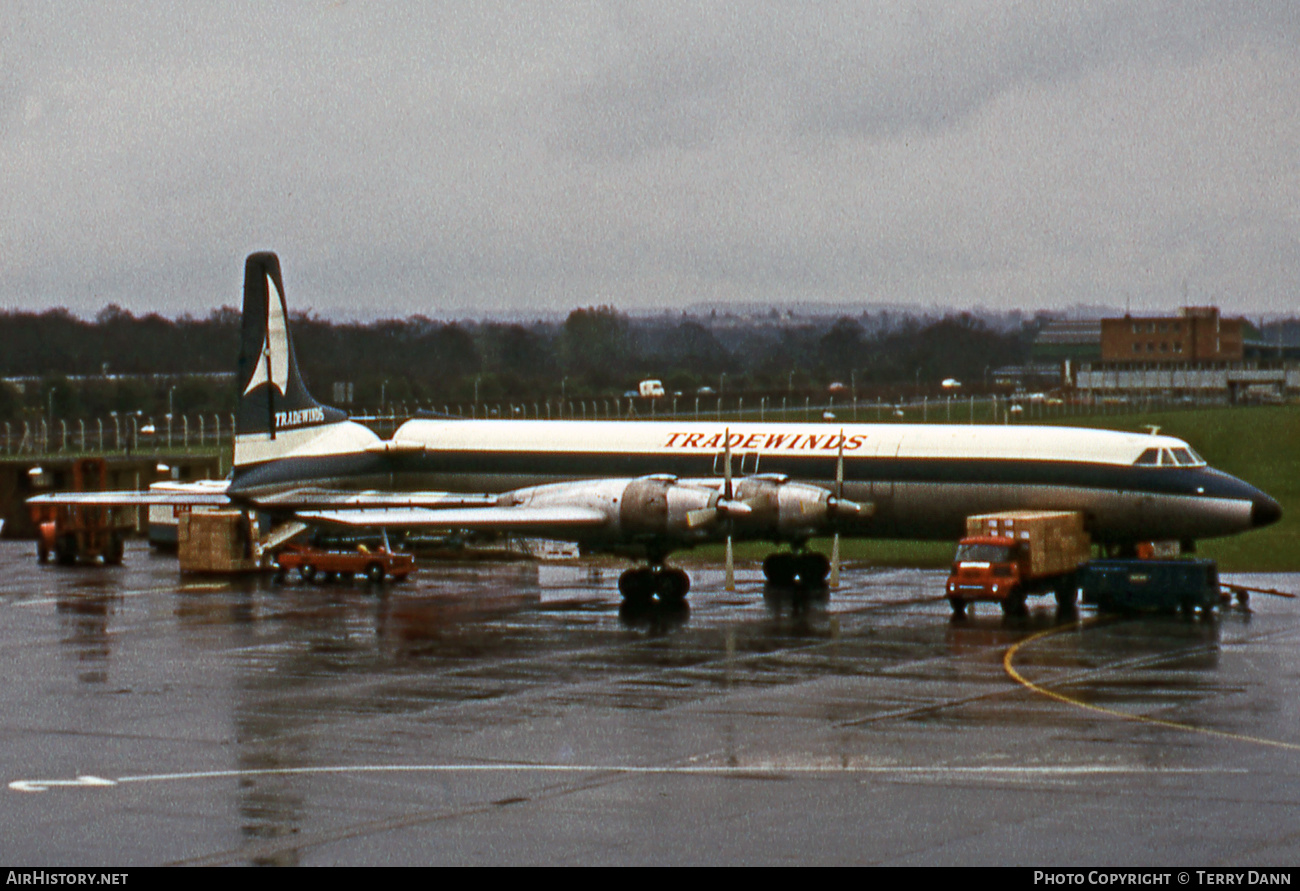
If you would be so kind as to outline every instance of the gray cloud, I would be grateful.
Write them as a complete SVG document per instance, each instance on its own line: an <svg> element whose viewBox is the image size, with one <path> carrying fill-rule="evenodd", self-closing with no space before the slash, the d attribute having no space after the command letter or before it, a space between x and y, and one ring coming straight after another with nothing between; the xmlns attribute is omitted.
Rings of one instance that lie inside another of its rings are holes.
<svg viewBox="0 0 1300 891"><path fill-rule="evenodd" d="M58 3L11 6L0 37L0 180L7 211L0 223L0 304L31 307L63 303L91 312L108 302L176 313L236 300L244 252L267 247L281 252L295 305L361 316L465 308L565 308L599 301L634 308L723 300L907 301L927 305L1060 305L1078 301L1169 307L1189 296L1253 311L1294 309L1300 197L1300 17L1289 3L777 3L742 6L601 3L479 4L139 4L120 9Z"/></svg>

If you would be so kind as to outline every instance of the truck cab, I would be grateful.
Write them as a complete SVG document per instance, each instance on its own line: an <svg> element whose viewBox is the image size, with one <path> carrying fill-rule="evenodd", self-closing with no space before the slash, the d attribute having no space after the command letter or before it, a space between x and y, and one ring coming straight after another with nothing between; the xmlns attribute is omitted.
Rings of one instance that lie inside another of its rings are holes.
<svg viewBox="0 0 1300 891"><path fill-rule="evenodd" d="M1005 611L1014 612L1016 603L1023 609L1024 595L1021 591L1022 569L1021 561L1022 549L1013 538L999 536L970 536L960 541L952 563L951 573L947 582L947 596L955 614L964 615L966 603L976 601L994 601L1002 603ZM1008 604L1014 608L1007 611Z"/></svg>

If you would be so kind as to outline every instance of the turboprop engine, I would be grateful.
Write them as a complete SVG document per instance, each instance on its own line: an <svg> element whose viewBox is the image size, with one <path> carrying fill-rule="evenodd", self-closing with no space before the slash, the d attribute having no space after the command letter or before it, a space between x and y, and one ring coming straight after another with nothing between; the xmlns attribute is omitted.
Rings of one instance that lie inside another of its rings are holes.
<svg viewBox="0 0 1300 891"><path fill-rule="evenodd" d="M585 508L603 513L607 519L601 531L602 537L636 540L641 539L668 539L685 542L702 541L715 534L713 528L720 517L747 516L752 508L736 499L727 499L715 488L682 482L672 475L653 475L644 477L595 480L551 484L512 491L501 496L497 503L503 506Z"/></svg>
<svg viewBox="0 0 1300 891"><path fill-rule="evenodd" d="M741 478L735 483L733 499L750 507L750 513L737 519L737 526L752 534L758 534L775 539L798 539L829 532L836 521L858 517L863 511L862 506L836 495L827 489L807 484L790 482L786 476L778 474L765 474Z"/></svg>

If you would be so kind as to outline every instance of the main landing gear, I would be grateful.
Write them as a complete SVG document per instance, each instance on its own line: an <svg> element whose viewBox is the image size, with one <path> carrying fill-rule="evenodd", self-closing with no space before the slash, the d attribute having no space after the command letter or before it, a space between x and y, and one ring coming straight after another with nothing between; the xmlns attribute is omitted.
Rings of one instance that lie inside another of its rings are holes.
<svg viewBox="0 0 1300 891"><path fill-rule="evenodd" d="M684 604L690 589L690 578L684 570L659 564L653 564L647 567L628 569L620 576L618 586L625 604L634 607L648 606L652 604L673 605ZM811 551L773 553L764 560L763 569L766 580L771 586L799 591L827 589L832 562L823 554Z"/></svg>
<svg viewBox="0 0 1300 891"><path fill-rule="evenodd" d="M658 565L648 567L629 569L620 576L619 589L626 603L633 606L641 606L656 602L663 604L684 604L690 588L690 578L684 570Z"/></svg>
<svg viewBox="0 0 1300 891"><path fill-rule="evenodd" d="M814 551L804 551L791 553L781 552L771 554L763 562L763 572L768 582L773 585L806 589L826 587L831 568L830 560L822 554Z"/></svg>

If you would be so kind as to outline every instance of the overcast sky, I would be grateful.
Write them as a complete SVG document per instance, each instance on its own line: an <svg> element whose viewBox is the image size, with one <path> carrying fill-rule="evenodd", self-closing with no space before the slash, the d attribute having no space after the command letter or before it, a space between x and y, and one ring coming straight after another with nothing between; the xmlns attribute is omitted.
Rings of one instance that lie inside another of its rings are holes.
<svg viewBox="0 0 1300 891"><path fill-rule="evenodd" d="M291 307L342 317L528 310L555 312L604 302L632 311L713 302L909 303L921 308L1115 306L1150 312L1206 302L1248 314L1300 311L1300 3L1278 2L889 2L609 3L134 2L129 4L0 1L1 307L33 309L62 304L89 315L109 303L172 315L238 302L244 254L264 248L280 253Z"/></svg>

